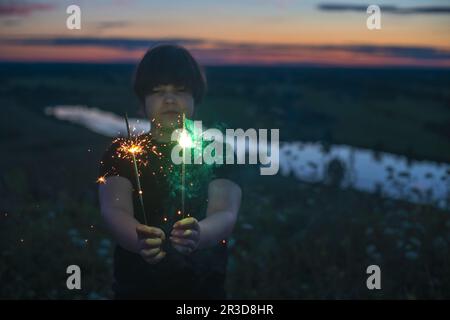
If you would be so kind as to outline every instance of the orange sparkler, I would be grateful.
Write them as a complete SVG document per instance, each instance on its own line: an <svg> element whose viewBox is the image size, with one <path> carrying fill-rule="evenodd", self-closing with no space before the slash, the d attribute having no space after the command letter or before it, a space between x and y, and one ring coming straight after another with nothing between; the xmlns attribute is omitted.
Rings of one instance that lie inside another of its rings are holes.
<svg viewBox="0 0 450 320"><path fill-rule="evenodd" d="M125 151L125 154L130 154L133 162L136 182L137 186L140 205L145 225L148 225L144 205L143 198L142 194L143 194L141 187L139 176L138 168L137 166L136 155L142 154L144 149L143 145L146 140L142 140L140 145L132 142L128 118L127 114L125 114L125 118L128 136L128 142L121 146L121 148L125 148L121 151Z"/></svg>

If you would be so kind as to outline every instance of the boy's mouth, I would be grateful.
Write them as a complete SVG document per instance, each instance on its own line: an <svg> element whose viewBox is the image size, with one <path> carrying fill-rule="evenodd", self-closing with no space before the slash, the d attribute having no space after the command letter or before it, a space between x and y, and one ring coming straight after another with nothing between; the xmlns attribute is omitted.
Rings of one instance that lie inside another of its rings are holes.
<svg viewBox="0 0 450 320"><path fill-rule="evenodd" d="M164 112L163 113L163 114L168 115L174 115L172 116L178 115L181 113L175 110L169 110Z"/></svg>

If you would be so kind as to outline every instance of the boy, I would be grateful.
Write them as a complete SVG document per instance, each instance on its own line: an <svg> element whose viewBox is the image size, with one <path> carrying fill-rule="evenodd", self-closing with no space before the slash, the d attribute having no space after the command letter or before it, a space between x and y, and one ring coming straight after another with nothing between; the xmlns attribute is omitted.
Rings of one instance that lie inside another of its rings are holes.
<svg viewBox="0 0 450 320"><path fill-rule="evenodd" d="M186 201L186 212L180 213L181 205L170 195L174 192L170 176L182 167L170 163L170 155L173 145L171 133L180 126L181 114L192 120L195 105L201 102L206 90L206 81L197 62L185 48L173 45L160 45L149 50L138 65L134 81L134 90L143 106L146 116L152 123L150 134L139 136L144 146L143 160L147 163L138 167L148 226L143 224L143 218L139 211L138 191L131 162L120 154L120 142L114 142L103 156L100 167L100 176L105 176L105 183L99 186L101 212L106 225L117 243L114 258L114 289L116 299L226 299L224 287L227 257L226 239L231 233L237 218L241 199L241 189L230 177L230 166L226 165L216 168L206 177L196 179L193 173L187 183L197 188Z"/></svg>

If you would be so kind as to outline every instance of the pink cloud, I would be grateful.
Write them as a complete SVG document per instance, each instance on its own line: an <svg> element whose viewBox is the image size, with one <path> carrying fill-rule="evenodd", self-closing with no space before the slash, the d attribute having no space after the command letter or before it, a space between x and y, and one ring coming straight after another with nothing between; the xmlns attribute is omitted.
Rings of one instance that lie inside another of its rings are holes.
<svg viewBox="0 0 450 320"><path fill-rule="evenodd" d="M42 11L51 10L55 8L54 4L43 3L17 3L11 2L6 4L1 2L0 6L0 16L27 16L37 11Z"/></svg>

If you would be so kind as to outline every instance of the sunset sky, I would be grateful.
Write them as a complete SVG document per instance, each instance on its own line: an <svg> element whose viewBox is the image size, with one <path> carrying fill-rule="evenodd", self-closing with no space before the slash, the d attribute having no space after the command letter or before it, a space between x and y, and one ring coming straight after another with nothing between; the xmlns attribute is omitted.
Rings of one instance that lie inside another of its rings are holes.
<svg viewBox="0 0 450 320"><path fill-rule="evenodd" d="M334 0L229 0L225 1L203 0L158 1L132 0L64 1L0 1L0 61L114 62L136 62L151 45L162 42L173 42L186 46L204 65L231 64L254 64L275 65L280 64L366 66L427 66L450 67L450 0L372 0L368 2L351 0L338 1ZM380 5L382 12L382 30L371 31L366 28L367 14L365 10L370 3ZM70 30L66 29L66 7L74 3L81 7L81 30Z"/></svg>

